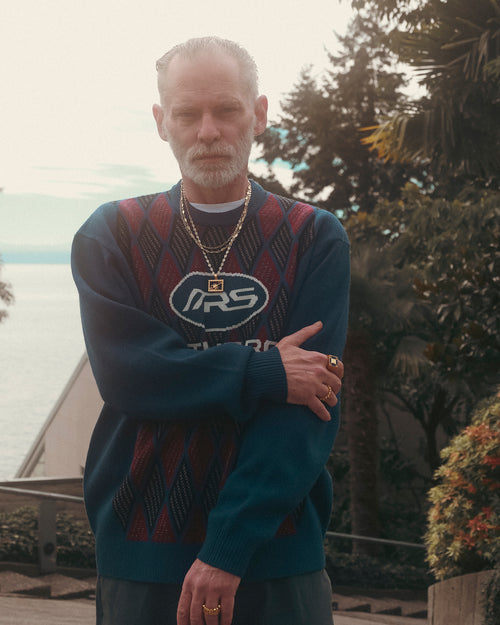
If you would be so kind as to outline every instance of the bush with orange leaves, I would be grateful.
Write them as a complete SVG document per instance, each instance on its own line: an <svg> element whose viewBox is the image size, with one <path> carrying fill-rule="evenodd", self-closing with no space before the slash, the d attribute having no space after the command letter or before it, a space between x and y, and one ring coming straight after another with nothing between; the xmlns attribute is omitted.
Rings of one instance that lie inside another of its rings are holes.
<svg viewBox="0 0 500 625"><path fill-rule="evenodd" d="M435 474L436 484L429 492L430 506L427 532L425 536L428 563L437 581L460 575L500 567L500 390L496 396L480 404L474 414L471 424L452 440L450 445L441 452L443 463Z"/></svg>

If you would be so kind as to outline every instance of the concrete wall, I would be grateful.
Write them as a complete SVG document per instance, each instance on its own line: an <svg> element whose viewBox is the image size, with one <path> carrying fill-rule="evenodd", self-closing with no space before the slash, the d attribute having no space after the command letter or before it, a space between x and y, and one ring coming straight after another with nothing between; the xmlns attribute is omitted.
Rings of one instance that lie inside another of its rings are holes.
<svg viewBox="0 0 500 625"><path fill-rule="evenodd" d="M103 404L93 377L86 354L81 360L20 468L15 477L80 477L82 474L91 434Z"/></svg>

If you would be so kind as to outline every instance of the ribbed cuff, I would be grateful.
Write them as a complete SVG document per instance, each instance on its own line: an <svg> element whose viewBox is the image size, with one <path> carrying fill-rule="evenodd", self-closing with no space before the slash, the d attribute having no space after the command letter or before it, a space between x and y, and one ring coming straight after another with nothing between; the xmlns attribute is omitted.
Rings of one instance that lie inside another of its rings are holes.
<svg viewBox="0 0 500 625"><path fill-rule="evenodd" d="M282 403L286 402L287 394L287 383L285 370L281 358L279 350L275 347L263 352L254 352L250 357L247 366L246 393L250 402L260 399L264 399Z"/></svg>
<svg viewBox="0 0 500 625"><path fill-rule="evenodd" d="M240 529L237 536L228 537L225 529L220 529L215 536L212 534L211 539L207 538L202 547L198 555L199 559L208 564L237 576L242 577L247 569L251 558L258 544L253 545L244 543L245 533Z"/></svg>

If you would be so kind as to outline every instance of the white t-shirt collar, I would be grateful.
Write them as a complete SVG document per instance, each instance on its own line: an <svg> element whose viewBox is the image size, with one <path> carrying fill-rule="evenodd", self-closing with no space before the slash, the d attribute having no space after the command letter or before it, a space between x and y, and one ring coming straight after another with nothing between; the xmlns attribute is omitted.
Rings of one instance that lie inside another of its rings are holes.
<svg viewBox="0 0 500 625"><path fill-rule="evenodd" d="M200 211L208 213L223 213L231 211L241 206L245 202L245 197L240 200L225 203L215 204L202 204L190 202L191 206Z"/></svg>

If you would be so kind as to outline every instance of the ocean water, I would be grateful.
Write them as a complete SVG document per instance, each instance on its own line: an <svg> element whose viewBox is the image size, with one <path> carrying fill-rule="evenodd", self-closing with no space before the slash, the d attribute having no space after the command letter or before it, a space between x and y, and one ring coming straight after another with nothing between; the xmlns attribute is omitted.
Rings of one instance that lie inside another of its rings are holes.
<svg viewBox="0 0 500 625"><path fill-rule="evenodd" d="M77 292L73 282L69 265L19 264L4 264L0 274L2 281L10 283L15 297L15 303L7 308L9 315L0 325L0 439L1 443L0 464L0 480L13 478L85 351L80 322Z"/></svg>

